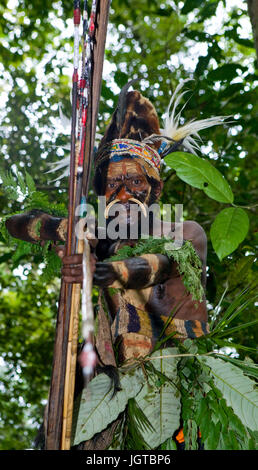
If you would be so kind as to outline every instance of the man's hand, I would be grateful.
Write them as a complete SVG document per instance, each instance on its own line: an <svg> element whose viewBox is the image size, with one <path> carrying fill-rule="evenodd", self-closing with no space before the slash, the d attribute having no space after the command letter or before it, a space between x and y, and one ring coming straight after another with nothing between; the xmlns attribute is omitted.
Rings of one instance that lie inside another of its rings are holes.
<svg viewBox="0 0 258 470"><path fill-rule="evenodd" d="M57 254L62 260L62 268L61 272L63 277L64 282L71 283L82 283L83 281L82 255L83 254L78 254L67 256L65 254L65 246L56 246L55 249ZM90 262L92 275L94 274L96 262L96 258L94 254L91 254Z"/></svg>
<svg viewBox="0 0 258 470"><path fill-rule="evenodd" d="M64 282L69 283L82 283L83 281L82 255L83 254L74 254L76 255L67 256L63 256L62 261L63 265L61 270Z"/></svg>
<svg viewBox="0 0 258 470"><path fill-rule="evenodd" d="M104 288L109 286L115 282L118 278L117 274L112 265L112 263L106 262L97 262L95 266L95 270L93 278L93 284L97 285Z"/></svg>
<svg viewBox="0 0 258 470"><path fill-rule="evenodd" d="M71 283L82 283L83 281L82 254L77 254L69 256L65 255L65 246L56 246L55 249L58 255L62 260L62 274L64 282ZM91 254L90 262L92 275L93 275L93 284L103 287L106 287L110 285L117 279L117 275L111 263L101 262L96 262L96 258L94 254Z"/></svg>

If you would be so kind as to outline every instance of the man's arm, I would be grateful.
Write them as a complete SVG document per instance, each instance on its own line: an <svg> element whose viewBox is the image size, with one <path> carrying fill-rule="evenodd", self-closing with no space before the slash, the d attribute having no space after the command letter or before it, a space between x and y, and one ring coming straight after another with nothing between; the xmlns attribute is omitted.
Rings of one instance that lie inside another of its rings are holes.
<svg viewBox="0 0 258 470"><path fill-rule="evenodd" d="M104 287L108 287L131 289L141 289L164 282L170 277L171 267L171 263L167 256L156 254L145 254L139 257L128 258L122 261L104 262L96 263L96 268L94 273L93 282L97 285Z"/></svg>
<svg viewBox="0 0 258 470"><path fill-rule="evenodd" d="M167 256L159 254L145 254L139 257L128 258L122 261L117 261L100 263L96 263L96 268L93 279L94 283L103 287L113 287L129 289L141 289L165 282L176 273L177 276L179 274L175 268L176 263L169 259ZM185 221L183 227L183 239L191 241L195 250L201 261L203 269L202 278L203 285L205 285L206 273L207 240L205 232L199 224L193 221Z"/></svg>
<svg viewBox="0 0 258 470"><path fill-rule="evenodd" d="M128 289L141 289L165 282L176 273L177 277L176 263L170 260L167 256L159 254L145 254L141 256L129 258L122 261L98 262L94 261L94 267L92 264L93 276L93 284L103 287L112 287ZM206 262L207 242L205 233L201 226L195 222L187 221L184 225L183 235L185 240L190 240L202 262L203 269L202 282L205 287L206 271ZM82 282L81 255L74 255L77 257L72 256L63 258L63 273L65 282Z"/></svg>
<svg viewBox="0 0 258 470"><path fill-rule="evenodd" d="M29 242L34 243L41 241L51 240L52 241L65 241L67 233L67 218L55 217L36 209L29 212L15 215L6 220L5 224L8 231L12 237Z"/></svg>

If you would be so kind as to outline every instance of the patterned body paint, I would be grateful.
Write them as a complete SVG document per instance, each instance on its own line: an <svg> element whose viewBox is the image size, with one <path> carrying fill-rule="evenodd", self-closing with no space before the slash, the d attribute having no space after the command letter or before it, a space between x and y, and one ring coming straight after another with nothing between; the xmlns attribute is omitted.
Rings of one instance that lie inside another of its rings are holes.
<svg viewBox="0 0 258 470"><path fill-rule="evenodd" d="M176 263L171 263L166 256L158 254L148 254L118 262L107 262L121 243L130 244L137 242L128 238L117 242L99 239L95 252L97 260L93 280L94 284L103 288L112 321L112 341L120 343L120 360L147 355L161 334L167 335L176 331L179 338L194 337L207 333L207 315L205 302L195 302L185 288L177 269ZM100 145L95 168L94 187L97 195L106 195L107 204L120 202L127 210L137 201L147 206L159 198L162 187L159 172L160 159L157 151L160 146L159 138L160 131L157 113L151 103L137 91L128 92L124 100L125 109L117 109L114 113ZM203 270L203 282L205 287L207 241L203 229L195 222L184 222L183 238L191 241L202 262ZM159 137L150 145L150 155L145 155L146 146L142 141L154 134ZM76 281L78 282L80 266L78 260L72 260L70 278L76 273ZM111 293L109 287L119 289L116 294ZM54 229L55 235L61 222L61 218ZM171 315L171 320L165 329L165 324ZM168 232L175 229L171 223ZM31 229L26 235L31 237ZM140 222L138 217L135 222Z"/></svg>
<svg viewBox="0 0 258 470"><path fill-rule="evenodd" d="M119 358L121 362L145 355L151 351L157 340L162 339L174 332L177 339L195 338L208 333L207 317L205 299L201 302L195 302L186 291L181 278L177 271L175 263L171 263L166 256L160 255L147 254L140 257L110 263L116 274L116 280L110 285L111 289L105 289L105 294L109 307L114 319L111 330L114 343L119 344ZM119 289L114 296L112 289L114 288ZM168 324L165 329L166 321Z"/></svg>

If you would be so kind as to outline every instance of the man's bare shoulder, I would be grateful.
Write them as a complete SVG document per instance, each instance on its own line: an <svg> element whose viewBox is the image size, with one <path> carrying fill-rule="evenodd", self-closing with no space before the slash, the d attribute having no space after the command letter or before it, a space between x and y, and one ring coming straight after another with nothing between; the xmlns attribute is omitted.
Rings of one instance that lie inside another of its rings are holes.
<svg viewBox="0 0 258 470"><path fill-rule="evenodd" d="M202 260L203 262L206 258L207 252L207 237L205 232L203 228L200 224L195 221L189 221L185 221L181 224L183 224L183 239L191 241L194 247ZM162 225L162 234L166 236L171 236L172 238L175 233L175 227L176 229L175 223L163 222Z"/></svg>
<svg viewBox="0 0 258 470"><path fill-rule="evenodd" d="M200 224L195 221L187 221L183 222L183 227L184 237L185 239L189 239L193 238L194 239L200 239L206 242L207 242L207 239L206 234L203 228Z"/></svg>
<svg viewBox="0 0 258 470"><path fill-rule="evenodd" d="M184 239L201 238L205 241L207 241L206 233L201 225L195 221L185 221L181 224L183 224L183 233ZM171 232L173 233L175 230L176 224L172 222L162 222L162 233L163 235L167 235Z"/></svg>

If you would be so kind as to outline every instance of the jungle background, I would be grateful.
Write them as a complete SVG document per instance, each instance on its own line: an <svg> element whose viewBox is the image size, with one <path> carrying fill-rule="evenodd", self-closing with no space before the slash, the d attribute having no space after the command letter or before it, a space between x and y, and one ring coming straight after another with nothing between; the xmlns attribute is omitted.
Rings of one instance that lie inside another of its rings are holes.
<svg viewBox="0 0 258 470"><path fill-rule="evenodd" d="M155 105L161 120L173 91L181 80L191 78L186 85L189 92L184 97L185 106L181 117L186 120L207 118L214 115L232 116L229 124L209 129L202 133L201 156L208 159L225 176L233 191L237 205L245 208L250 223L247 236L232 253L220 260L215 252L210 239L210 227L219 211L228 206L209 198L201 191L185 183L177 177L174 170L163 168L164 187L161 203L184 204L184 219L195 220L205 228L208 240L207 283L207 302L210 318L221 300L218 317L257 276L256 254L257 232L255 225L257 166L257 58L255 46L257 39L257 8L254 1L175 0L159 2L155 0L113 0L111 6L98 124L98 133L104 130L115 107L120 89L130 79L141 76L140 89ZM49 168L48 164L68 155L69 128L59 121L59 104L65 116L71 116L70 95L73 51L72 26L73 3L66 0L60 1L29 2L25 0L2 0L0 8L0 62L0 117L1 170L14 174L27 172L34 180L37 190L45 192L51 204L67 204L67 179L54 182L52 174L46 174ZM0 449L30 449L42 419L50 381L60 275L58 269L51 278L44 276L45 259L42 253L21 252L14 244L9 245L1 234L0 245L0 376ZM256 362L257 326L236 330L234 335L218 345L234 357ZM15 200L8 198L3 183L0 188L0 210L2 216L24 210L22 197ZM233 321L233 326L238 327L255 319L255 303L250 301L246 309Z"/></svg>

